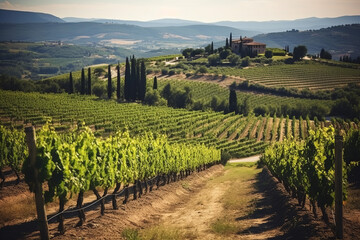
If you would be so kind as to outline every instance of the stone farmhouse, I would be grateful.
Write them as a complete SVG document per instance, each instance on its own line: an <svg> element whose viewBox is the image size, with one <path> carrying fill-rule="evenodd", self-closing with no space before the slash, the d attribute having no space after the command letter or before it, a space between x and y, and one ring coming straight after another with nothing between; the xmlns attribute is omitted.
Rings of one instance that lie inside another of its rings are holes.
<svg viewBox="0 0 360 240"><path fill-rule="evenodd" d="M254 42L252 38L243 38L239 37L241 38L237 40L233 40L231 44L231 50L235 53L240 54L242 57L247 56L255 56L259 54L264 54L266 49L266 44L257 42Z"/></svg>

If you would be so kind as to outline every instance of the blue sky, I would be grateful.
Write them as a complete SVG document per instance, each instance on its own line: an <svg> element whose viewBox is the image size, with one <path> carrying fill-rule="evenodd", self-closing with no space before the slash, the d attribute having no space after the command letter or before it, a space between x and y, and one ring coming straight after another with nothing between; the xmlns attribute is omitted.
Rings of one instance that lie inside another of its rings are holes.
<svg viewBox="0 0 360 240"><path fill-rule="evenodd" d="M346 15L360 15L360 0L6 0L8 1L0 0L0 8L18 10L50 13L59 17L103 18L134 20L151 20L163 18L177 18L210 22L226 20L237 21L289 20L310 17L334 17Z"/></svg>

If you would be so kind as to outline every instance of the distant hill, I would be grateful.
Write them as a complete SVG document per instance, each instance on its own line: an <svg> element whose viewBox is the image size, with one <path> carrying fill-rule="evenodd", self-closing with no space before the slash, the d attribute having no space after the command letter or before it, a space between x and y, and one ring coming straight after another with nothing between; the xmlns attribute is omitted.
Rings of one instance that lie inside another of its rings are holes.
<svg viewBox="0 0 360 240"><path fill-rule="evenodd" d="M212 24L247 30L258 31L263 33L278 32L290 30L294 29L299 30L314 30L339 25L349 24L360 23L360 15L354 16L345 16L333 18L318 18L314 17L294 20L274 21L226 21L216 22Z"/></svg>
<svg viewBox="0 0 360 240"><path fill-rule="evenodd" d="M61 23L66 22L60 18L57 17L50 14L31 12L20 11L8 10L0 9L0 23L43 23L52 22Z"/></svg>
<svg viewBox="0 0 360 240"><path fill-rule="evenodd" d="M199 25L164 27L141 27L133 25L121 24L109 24L89 22L81 22L79 23L43 23L21 24L0 24L0 41L62 41L72 43L81 44L98 43L118 45L131 45L144 48L150 48L154 49L159 48L177 47L179 48L199 46L212 41L225 41L231 31L235 35L243 35L252 36L257 34L257 32L249 31L244 31L237 29L228 27L209 25Z"/></svg>
<svg viewBox="0 0 360 240"><path fill-rule="evenodd" d="M254 37L255 41L266 43L268 47L277 47L282 48L286 45L290 45L290 52L296 45L304 45L308 47L308 52L312 54L319 53L322 47L323 48L332 53L335 58L337 58L341 55L350 54L355 57L360 56L360 24L354 24L350 25L336 26L318 30L300 31L295 31L272 33L258 35Z"/></svg>
<svg viewBox="0 0 360 240"><path fill-rule="evenodd" d="M67 22L91 22L104 23L123 24L134 25L142 27L158 27L179 26L183 26L204 24L207 24L199 21L194 21L179 19L172 19L170 18L166 19L162 19L147 21L122 20L112 19L103 19L87 18L83 18L67 17L62 19Z"/></svg>
<svg viewBox="0 0 360 240"><path fill-rule="evenodd" d="M71 23L86 22L92 22L98 19L94 18L84 18L70 17L66 17L61 19L63 20L63 21Z"/></svg>
<svg viewBox="0 0 360 240"><path fill-rule="evenodd" d="M316 17L292 20L272 21L224 21L208 23L197 21L192 21L181 19L163 19L148 21L117 20L113 19L105 19L83 18L72 18L74 17L62 18L67 22L88 22L111 23L134 25L144 27L159 27L176 26L199 25L211 25L224 26L261 33L280 32L294 29L299 30L315 30L338 25L360 23L360 15L354 16L345 16L333 18L316 18Z"/></svg>

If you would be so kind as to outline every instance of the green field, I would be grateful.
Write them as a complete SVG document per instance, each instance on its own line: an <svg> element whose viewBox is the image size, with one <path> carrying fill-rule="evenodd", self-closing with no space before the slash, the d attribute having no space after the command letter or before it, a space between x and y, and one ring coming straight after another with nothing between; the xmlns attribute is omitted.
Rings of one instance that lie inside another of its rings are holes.
<svg viewBox="0 0 360 240"><path fill-rule="evenodd" d="M256 59L250 59L250 67L230 66L224 64L217 66L208 66L207 58L201 58L191 61L180 61L179 65L167 66L167 67L160 65L156 66L152 66L152 70L161 72L161 69L167 68L170 70L172 69L178 72L201 75L200 68L205 68L205 74L210 74L220 76L231 76L238 77L242 80L247 80L252 83L256 83L267 87L278 88L283 87L287 88L306 89L315 91L322 90L331 90L335 88L340 88L346 86L351 83L360 84L360 67L355 64L349 64L332 61L323 61L305 60L291 64L285 64L283 61L289 56L274 56L271 64L259 64Z"/></svg>
<svg viewBox="0 0 360 240"><path fill-rule="evenodd" d="M234 70L234 75L259 84L269 87L280 87L316 90L331 90L331 89L343 87L350 83L360 83L360 69L347 68L336 66L330 66L323 64L313 62L308 64L304 63L290 65L290 64L267 66L253 68Z"/></svg>
<svg viewBox="0 0 360 240"><path fill-rule="evenodd" d="M284 97L268 94L261 94L245 92L238 91L237 94L239 104L247 98L252 109L259 106L266 106L275 108L284 105L294 106L301 105L311 106L314 105L322 105L331 106L333 101L325 100L318 100L308 99L289 97ZM190 87L195 101L203 101L207 103L210 102L213 96L228 100L229 94L229 89L222 87L215 83L202 82L194 80L182 80L176 79L176 75L174 78L164 79L159 80L159 89L161 90L166 84L170 83L172 87L183 88L187 86ZM148 84L152 84L152 80L148 80Z"/></svg>
<svg viewBox="0 0 360 240"><path fill-rule="evenodd" d="M305 137L307 129L315 127L315 122L303 120L301 126L298 119L292 128L292 120L284 118L256 117L252 115L245 117L241 115L227 114L205 111L191 111L184 109L175 109L167 107L160 107L148 106L137 103L118 103L112 100L102 100L96 97L64 94L48 94L13 92L0 90L0 118L3 125L12 125L17 128L22 128L24 124L32 123L38 127L44 124L51 119L57 131L66 131L79 123L84 122L94 130L98 136L107 136L117 130L126 128L135 135L144 131L167 134L172 142L192 142L201 143L229 151L234 156L248 156L262 152L268 141L282 140L286 135L302 136L298 131L303 131ZM320 126L326 124L322 122Z"/></svg>

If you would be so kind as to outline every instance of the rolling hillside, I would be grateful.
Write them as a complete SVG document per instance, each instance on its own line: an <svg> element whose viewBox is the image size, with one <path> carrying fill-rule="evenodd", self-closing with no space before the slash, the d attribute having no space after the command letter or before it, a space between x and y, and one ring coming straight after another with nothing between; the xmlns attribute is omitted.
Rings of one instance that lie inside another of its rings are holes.
<svg viewBox="0 0 360 240"><path fill-rule="evenodd" d="M209 25L197 25L174 27L168 27L146 28L133 25L121 24L112 24L89 22L81 22L79 23L40 23L18 24L0 24L0 41L63 41L68 43L81 44L91 44L98 43L108 45L124 45L138 49L146 49L150 50L162 48L182 48L200 46L207 44L212 41L224 41L231 31L235 35L242 35L253 36L257 32L249 31L244 31L237 29L228 27Z"/></svg>
<svg viewBox="0 0 360 240"><path fill-rule="evenodd" d="M319 53L322 47L331 52L336 59L341 55L350 54L355 57L360 55L359 43L360 41L360 24L351 24L353 25L336 26L318 30L298 31L293 31L273 33L263 34L255 36L254 39L260 42L266 43L268 47L277 47L282 48L286 45L290 45L290 52L297 45L306 45L309 53L314 54Z"/></svg>
<svg viewBox="0 0 360 240"><path fill-rule="evenodd" d="M135 25L143 27L165 27L176 26L199 25L199 24L206 25L213 25L230 27L240 29L244 29L261 33L279 32L293 29L302 30L307 30L311 29L314 30L338 25L360 23L360 16L340 16L342 17L328 18L318 18L314 17L292 20L268 21L222 21L209 23L197 21L192 21L181 19L162 19L147 21L122 20L116 19L105 19L83 18L68 17L62 19L68 22L90 22L109 23L126 24Z"/></svg>
<svg viewBox="0 0 360 240"><path fill-rule="evenodd" d="M330 18L318 18L314 17L301 19L292 20L270 21L223 21L214 23L214 24L224 26L232 27L242 29L250 29L255 31L259 31L265 33L286 31L290 30L295 29L303 31L312 29L313 30L339 25L348 24L360 23L360 16L340 16L342 17Z"/></svg>
<svg viewBox="0 0 360 240"><path fill-rule="evenodd" d="M147 21L124 20L114 19L104 19L86 18L66 17L67 18L62 18L64 21L69 22L88 22L107 23L126 24L130 25L134 25L142 27L162 27L179 26L183 26L204 24L207 24L199 21L194 21L179 19L162 19Z"/></svg>
<svg viewBox="0 0 360 240"><path fill-rule="evenodd" d="M14 24L23 23L45 23L49 22L64 23L65 21L53 15L44 13L30 12L20 11L8 10L0 9L0 23L10 23Z"/></svg>

